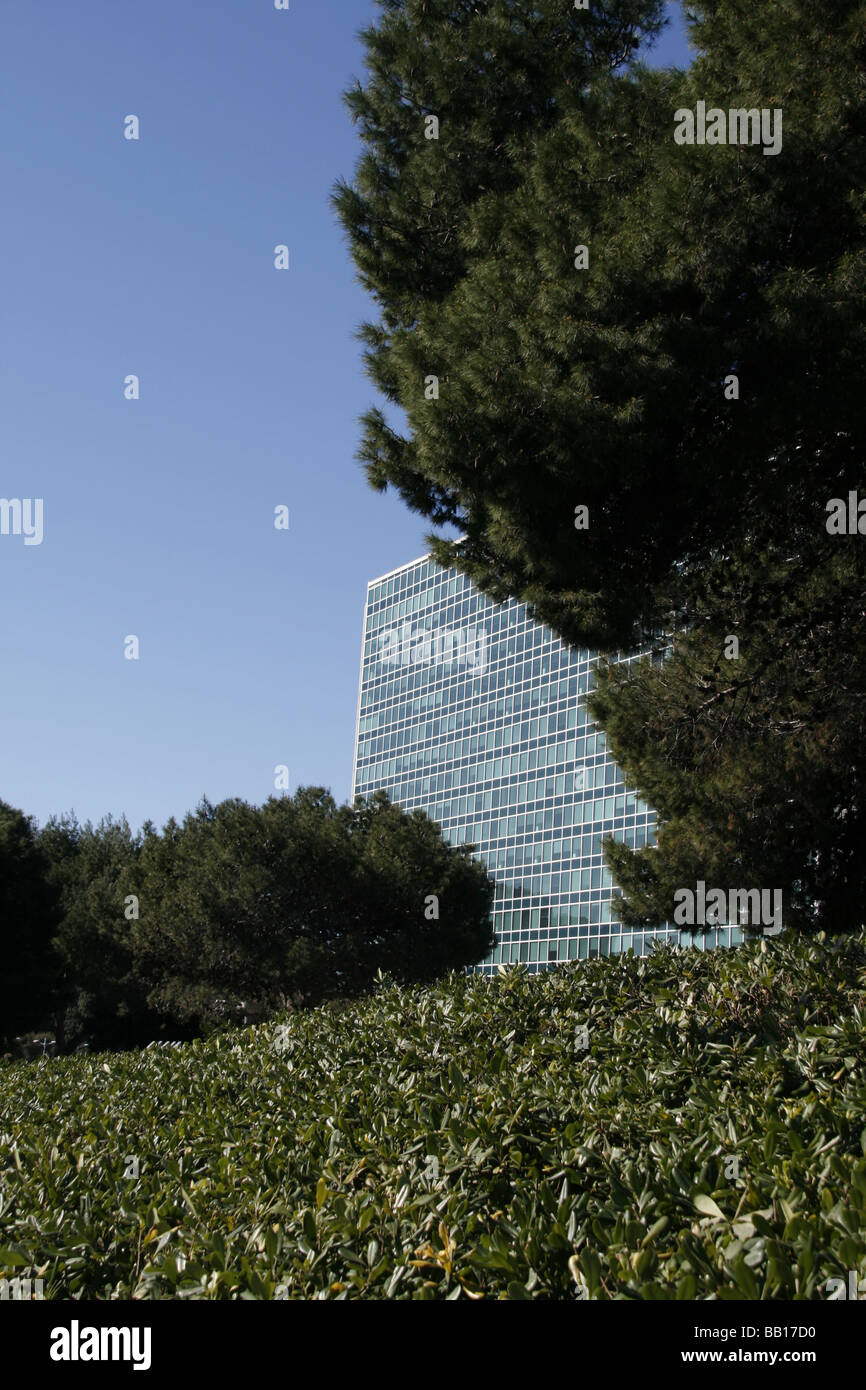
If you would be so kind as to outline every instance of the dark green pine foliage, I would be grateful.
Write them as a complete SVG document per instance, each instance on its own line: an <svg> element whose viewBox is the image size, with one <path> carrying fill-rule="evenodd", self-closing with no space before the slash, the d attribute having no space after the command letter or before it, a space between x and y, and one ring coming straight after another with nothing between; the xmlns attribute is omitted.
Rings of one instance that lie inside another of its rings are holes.
<svg viewBox="0 0 866 1390"><path fill-rule="evenodd" d="M142 1043L172 1031L173 1020L149 1006L132 957L134 898L141 898L139 863L143 839L151 829L134 835L125 817L105 817L96 825L79 823L73 814L50 818L39 834L39 845L45 860L47 879L59 896L60 912L54 943L60 967L54 1026L61 1050L70 1050L85 1042L92 1047L114 1048Z"/></svg>
<svg viewBox="0 0 866 1390"><path fill-rule="evenodd" d="M56 893L46 880L47 865L40 848L34 823L20 811L0 800L0 1050L11 1050L16 1036L52 1027L54 999L58 981L58 963L51 946L52 934L56 927L59 913Z"/></svg>
<svg viewBox="0 0 866 1390"><path fill-rule="evenodd" d="M709 888L781 888L785 925L802 929L846 930L862 922L866 880L863 785L866 780L866 620L861 537L839 537L837 549L825 567L811 567L804 559L790 558L720 565L695 607L696 623L663 665L644 659L636 672L612 663L602 663L589 709L607 729L611 750L659 814L659 846L635 852L609 841L606 859L627 897L622 915L632 926L672 919L675 890L703 880Z"/></svg>
<svg viewBox="0 0 866 1390"><path fill-rule="evenodd" d="M405 814L382 793L354 807L338 806L322 788L302 788L292 797L271 798L259 809L237 798L213 806L206 801L179 826L173 822L145 838L140 859L141 916L131 931L137 978L146 984L149 1003L191 1027L207 1028L242 1011L308 1006L326 999L352 997L370 987L379 969L404 982L423 981L479 961L491 950L492 881L466 848L451 848L424 813Z"/></svg>
<svg viewBox="0 0 866 1390"><path fill-rule="evenodd" d="M494 884L468 846L452 847L423 812L405 813L382 792L342 807L322 788L301 788L294 797L271 798L260 808L234 798L214 806L205 799L180 825L172 818L160 834L149 822L135 835L124 818L80 825L74 815L51 818L39 832L25 815L0 802L0 929L3 965L0 980L0 1050L12 1048L15 1036L38 1029L53 1029L61 1052L85 1043L92 1048L122 1049L162 1038L183 1039L240 1017L357 996L370 988L380 970L402 983L425 983L483 960L494 944L490 920Z"/></svg>
<svg viewBox="0 0 866 1390"><path fill-rule="evenodd" d="M656 0L636 0L577 11L555 0L530 7L508 0L484 4L411 1L384 5L378 25L366 33L369 80L346 94L366 147L352 185L340 184L334 198L363 281L380 303L380 320L361 329L370 376L387 398L405 409L411 432L400 437L376 408L366 416L362 455L374 486L395 485L409 505L440 523L455 522L468 536L458 564L497 597L551 584L558 559L571 576L575 560L573 509L577 502L600 503L611 487L600 471L617 465L618 415L632 393L619 387L622 345L601 343L594 367L582 349L593 325L586 320L587 277L573 270L574 248L614 211L613 172L632 183L642 169L619 114L601 144L596 133L612 125L610 74L631 58L642 34L655 31L662 7ZM590 420L596 426L592 446L575 469L575 445ZM431 374L439 378L440 400L426 400L425 383ZM617 399L611 406L597 395L603 377ZM438 139L428 139L426 117L439 119ZM439 546L440 559L454 559L451 548Z"/></svg>
<svg viewBox="0 0 866 1390"><path fill-rule="evenodd" d="M383 790L365 800L359 797L353 810L344 810L351 839L360 853L365 889L366 919L373 924L373 937L362 935L362 950L356 952L359 985L368 982L371 968L377 965L399 983L429 983L451 970L473 965L486 956L495 943L490 923L494 886L480 862L471 856L472 845L451 846L443 837L439 826L420 810L407 813L391 802Z"/></svg>
<svg viewBox="0 0 866 1390"><path fill-rule="evenodd" d="M832 927L857 925L864 884L856 846L863 833L862 697L864 693L863 538L827 535L826 503L864 485L866 317L866 83L866 5L847 0L710 1L688 6L697 56L689 71L652 72L633 63L634 40L652 31L658 6L611 3L578 13L554 0L531 8L503 1L489 4L388 3L366 36L369 77L347 95L365 146L356 177L334 195L363 282L378 301L380 319L362 330L371 379L407 416L403 435L376 409L365 417L361 454L374 487L394 486L414 510L464 533L460 546L431 538L438 559L461 569L493 597L519 596L568 641L614 653L650 633L679 653L671 667L608 678L595 704L628 777L661 812L664 833L656 856L611 852L632 921L671 916L670 892L701 877L717 886L781 886L789 920ZM782 110L782 151L764 155L762 145L677 145L674 112L706 107ZM727 633L740 637L740 660L716 663ZM426 139L424 116L439 117L439 140ZM589 507L589 529L575 529L575 507ZM575 248L588 247L588 268L575 268ZM438 400L424 385L439 377Z"/></svg>

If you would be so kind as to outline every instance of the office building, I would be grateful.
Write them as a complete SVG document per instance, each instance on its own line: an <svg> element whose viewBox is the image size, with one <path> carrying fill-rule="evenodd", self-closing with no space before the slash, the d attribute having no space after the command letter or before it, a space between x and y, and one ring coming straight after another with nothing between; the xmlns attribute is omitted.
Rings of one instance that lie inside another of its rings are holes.
<svg viewBox="0 0 866 1390"><path fill-rule="evenodd" d="M605 749L605 738L585 713L581 699L592 679L594 652L570 649L514 600L498 605L480 593L468 578L423 556L368 584L359 693L353 792L365 796L382 787L407 811L420 806L436 821L452 844L472 842L497 883L492 924L499 942L481 970L494 972L499 964L523 960L533 971L557 962L618 953L630 947L644 955L653 939L692 944L692 936L667 923L655 930L625 929L611 912L614 886L603 860L601 838L611 835L637 848L653 840L654 813L624 786L623 775ZM737 927L708 930L704 946L736 944L742 937Z"/></svg>

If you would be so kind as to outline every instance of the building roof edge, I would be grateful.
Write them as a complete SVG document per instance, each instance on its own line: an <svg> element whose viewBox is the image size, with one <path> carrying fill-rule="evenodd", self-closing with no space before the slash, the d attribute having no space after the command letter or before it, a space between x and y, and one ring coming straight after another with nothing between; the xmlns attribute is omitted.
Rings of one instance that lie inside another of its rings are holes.
<svg viewBox="0 0 866 1390"><path fill-rule="evenodd" d="M428 551L414 559L390 570L381 575L369 580L367 585L368 589L372 586L378 584L394 575L412 567L424 561L432 558L432 552ZM462 534L452 538L453 542L458 543L466 538Z"/></svg>

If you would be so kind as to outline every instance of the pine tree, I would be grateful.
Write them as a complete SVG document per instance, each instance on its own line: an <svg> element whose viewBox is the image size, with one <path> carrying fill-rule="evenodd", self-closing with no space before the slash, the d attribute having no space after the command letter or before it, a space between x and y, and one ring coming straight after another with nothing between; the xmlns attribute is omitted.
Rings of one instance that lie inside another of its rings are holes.
<svg viewBox="0 0 866 1390"><path fill-rule="evenodd" d="M52 1027L53 1006L58 979L59 964L50 945L58 920L57 896L48 880L48 863L40 850L35 823L22 812L0 801L0 1006L0 1042L8 1049L12 1047L15 1037L27 1032Z"/></svg>
<svg viewBox="0 0 866 1390"><path fill-rule="evenodd" d="M136 978L146 986L150 1004L192 1028L209 1027L252 1002L266 1011L355 995L370 987L378 969L404 981L430 979L481 960L493 945L490 922L493 888L484 868L462 848L451 847L424 813L405 814L382 793L354 807L337 805L325 789L308 787L289 797L272 797L259 809L235 798L214 806L205 801L179 825L170 821L161 836L151 833L143 843L140 865L142 912L131 933ZM436 916L425 916L425 901L432 896L438 904Z"/></svg>
<svg viewBox="0 0 866 1390"><path fill-rule="evenodd" d="M355 179L334 195L362 281L378 302L380 319L361 329L371 381L407 416L403 434L376 408L365 415L360 455L375 488L393 487L435 526L457 525L460 543L430 537L437 559L465 571L491 598L519 597L568 641L610 653L656 637L679 654L669 671L608 680L595 704L629 778L660 810L663 832L656 858L610 851L633 914L653 917L688 859L741 884L745 858L779 873L795 920L814 925L856 925L861 881L853 848L862 826L860 722L866 655L856 593L863 580L862 540L827 533L827 503L864 487L866 310L866 6L859 0L706 1L688 5L697 57L687 71L650 71L635 60L636 44L656 30L659 6L614 1L575 13L555 0L533 6L388 0L366 37L369 77L347 95L365 147ZM674 139L678 111L781 111L780 150L741 137L736 143L682 145ZM719 635L738 631L743 674L726 695L713 676ZM664 891L645 881L649 863Z"/></svg>

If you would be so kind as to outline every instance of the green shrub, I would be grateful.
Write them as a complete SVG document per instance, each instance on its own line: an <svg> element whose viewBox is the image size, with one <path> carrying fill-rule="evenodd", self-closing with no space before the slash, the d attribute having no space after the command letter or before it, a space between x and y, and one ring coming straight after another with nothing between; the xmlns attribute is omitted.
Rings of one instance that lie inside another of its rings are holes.
<svg viewBox="0 0 866 1390"><path fill-rule="evenodd" d="M376 993L340 1011L325 1008L294 1014L282 1024L221 1034L175 1048L24 1063L0 1070L0 1275L43 1277L48 1298L455 1298L824 1299L827 1278L866 1273L866 1084L862 1075L866 939L829 940L772 940L729 951L663 950L649 958L609 958L531 976L518 966L492 979L454 974L435 986L402 988L381 980Z"/></svg>

